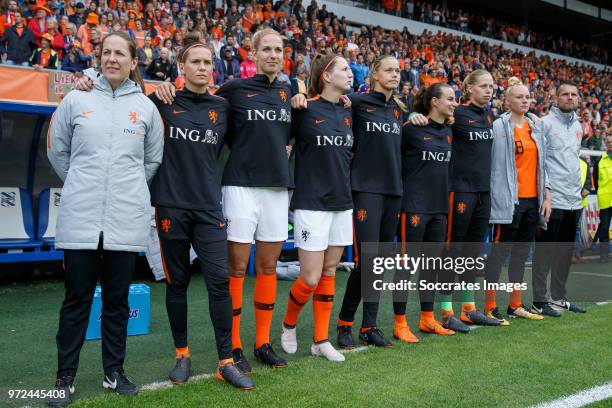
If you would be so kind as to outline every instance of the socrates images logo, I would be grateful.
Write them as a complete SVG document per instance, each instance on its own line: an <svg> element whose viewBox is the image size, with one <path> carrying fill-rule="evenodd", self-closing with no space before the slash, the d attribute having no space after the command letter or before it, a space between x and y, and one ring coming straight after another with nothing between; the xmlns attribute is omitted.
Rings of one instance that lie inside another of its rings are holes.
<svg viewBox="0 0 612 408"><path fill-rule="evenodd" d="M16 193L14 192L1 192L0 195L0 205L3 207L14 207L16 204Z"/></svg>
<svg viewBox="0 0 612 408"><path fill-rule="evenodd" d="M416 227L420 225L421 220L419 215L412 215L410 218L410 224L414 227Z"/></svg>

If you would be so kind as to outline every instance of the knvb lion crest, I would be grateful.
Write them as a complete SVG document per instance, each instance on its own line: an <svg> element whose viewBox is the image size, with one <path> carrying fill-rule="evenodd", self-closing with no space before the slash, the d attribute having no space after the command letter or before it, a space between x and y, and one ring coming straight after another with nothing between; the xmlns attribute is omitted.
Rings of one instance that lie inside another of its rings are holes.
<svg viewBox="0 0 612 408"><path fill-rule="evenodd" d="M346 127L350 129L351 127L351 122L349 117L347 115L344 119L344 123L346 126Z"/></svg>
<svg viewBox="0 0 612 408"><path fill-rule="evenodd" d="M139 117L137 112L132 111L130 112L129 113L129 120L134 124L136 124L138 121Z"/></svg>
<svg viewBox="0 0 612 408"><path fill-rule="evenodd" d="M457 212L460 214L464 214L466 210L467 206L466 203L462 202L459 202L457 205Z"/></svg>
<svg viewBox="0 0 612 408"><path fill-rule="evenodd" d="M163 218L161 221L161 228L164 233L168 233L170 231L171 225L171 220L170 220L167 218Z"/></svg>
<svg viewBox="0 0 612 408"><path fill-rule="evenodd" d="M367 216L367 211L364 209L359 209L357 212L357 217L360 222L364 222L366 220Z"/></svg>
<svg viewBox="0 0 612 408"><path fill-rule="evenodd" d="M410 222L411 226L416 227L420 225L421 220L419 215L412 215L410 218Z"/></svg>
<svg viewBox="0 0 612 408"><path fill-rule="evenodd" d="M216 111L212 110L208 112L208 116L211 122L214 124L216 123L218 119L218 115Z"/></svg>
<svg viewBox="0 0 612 408"><path fill-rule="evenodd" d="M395 119L399 119L400 115L400 113L398 109L394 109L394 115Z"/></svg>
<svg viewBox="0 0 612 408"><path fill-rule="evenodd" d="M310 231L306 230L302 230L301 233L301 237L304 242L305 242L309 239L310 235Z"/></svg>
<svg viewBox="0 0 612 408"><path fill-rule="evenodd" d="M286 102L287 102L287 95L285 91L284 90L280 90L279 93L280 98L283 103Z"/></svg>

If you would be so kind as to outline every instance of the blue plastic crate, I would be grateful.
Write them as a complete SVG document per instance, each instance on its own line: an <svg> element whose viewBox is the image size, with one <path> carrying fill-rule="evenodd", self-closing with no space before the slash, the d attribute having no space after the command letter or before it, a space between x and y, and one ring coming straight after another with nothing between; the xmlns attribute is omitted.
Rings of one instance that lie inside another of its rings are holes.
<svg viewBox="0 0 612 408"><path fill-rule="evenodd" d="M148 334L150 330L150 288L145 284L130 284L128 301L130 309L130 315L128 325L128 335L139 335ZM89 319L89 323L86 334L86 340L101 339L101 312L102 308L101 287L97 286L94 294L94 298Z"/></svg>

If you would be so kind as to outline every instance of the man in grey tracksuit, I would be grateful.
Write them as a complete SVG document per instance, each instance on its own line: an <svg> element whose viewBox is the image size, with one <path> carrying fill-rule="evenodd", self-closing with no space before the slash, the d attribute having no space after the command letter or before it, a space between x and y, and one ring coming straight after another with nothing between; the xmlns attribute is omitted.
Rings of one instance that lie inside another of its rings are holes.
<svg viewBox="0 0 612 408"><path fill-rule="evenodd" d="M574 84L562 83L557 90L557 106L552 108L550 114L535 124L534 134L545 142L546 150L546 169L552 191L552 211L546 230L540 229L536 237L537 241L534 257L532 281L533 291L533 312L558 317L563 309L575 312L584 312L585 310L567 301L566 294L566 285L571 265L571 259L576 227L582 211L581 201L584 194L580 172L579 153L582 136L582 129L575 111L579 102L578 89ZM548 302L546 283L549 270L552 270L550 288L552 301Z"/></svg>

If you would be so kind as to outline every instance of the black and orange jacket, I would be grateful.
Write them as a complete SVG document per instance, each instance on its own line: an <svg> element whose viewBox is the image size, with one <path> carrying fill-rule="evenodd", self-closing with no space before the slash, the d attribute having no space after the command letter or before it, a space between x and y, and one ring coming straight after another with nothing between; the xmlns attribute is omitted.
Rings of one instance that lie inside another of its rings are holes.
<svg viewBox="0 0 612 408"><path fill-rule="evenodd" d="M276 79L271 83L265 74L258 74L250 78L236 79L225 83L215 94L227 99L230 104L229 126L226 141L231 150L224 172L222 181L223 185L255 187L290 187L289 167L286 150L291 131L291 89L289 84L280 83Z"/></svg>
<svg viewBox="0 0 612 408"><path fill-rule="evenodd" d="M428 125L423 127L415 126L406 121L402 130L402 145L401 149L403 158L402 174L403 186L402 212L410 213L431 214L448 213L449 209L448 196L449 192L448 179L448 171L451 158L451 145L454 138L450 127L435 122L430 119Z"/></svg>
<svg viewBox="0 0 612 408"><path fill-rule="evenodd" d="M153 205L195 210L221 210L221 193L220 178L217 161L219 151L227 130L229 105L225 99L207 93L197 94L185 89L177 91L174 102L168 106L151 94L150 98L156 105L164 122L164 150L162 163L151 185L151 197Z"/></svg>
<svg viewBox="0 0 612 408"><path fill-rule="evenodd" d="M454 112L455 121L452 127L453 138L452 151L452 157L450 165L450 191L457 192L490 192L492 136L493 138L492 125L494 118L490 110L481 108L471 104L457 106Z"/></svg>
<svg viewBox="0 0 612 408"><path fill-rule="evenodd" d="M353 209L352 196L350 182L350 160L353 143L352 120L351 109L344 108L342 102L334 103L319 97L309 101L307 110L294 110L294 121L292 125L292 136L295 140L294 150L296 159L295 166L295 188L290 208L321 211L341 211Z"/></svg>
<svg viewBox="0 0 612 408"><path fill-rule="evenodd" d="M352 111L354 123L354 132L355 142L353 147L354 155L351 165L351 183L353 191L398 196L402 196L402 178L401 133L403 113L392 97L387 101L384 94L373 91L369 93L354 93L349 95L352 105Z"/></svg>

